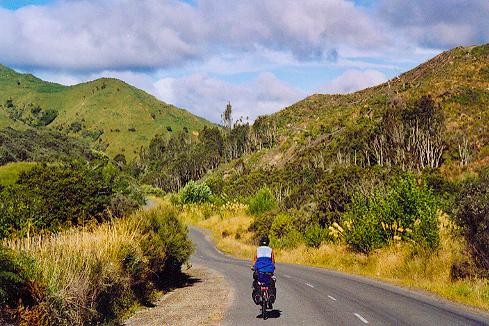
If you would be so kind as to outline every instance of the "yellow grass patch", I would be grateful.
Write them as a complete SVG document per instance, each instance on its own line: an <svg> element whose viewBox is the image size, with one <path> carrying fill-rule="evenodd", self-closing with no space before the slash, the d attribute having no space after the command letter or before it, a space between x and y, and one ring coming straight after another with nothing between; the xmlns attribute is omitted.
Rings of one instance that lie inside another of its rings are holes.
<svg viewBox="0 0 489 326"><path fill-rule="evenodd" d="M449 299L484 309L489 311L489 280L467 279L456 281L452 281L450 277L450 270L453 263L462 256L463 240L453 235L455 226L450 222L447 215L439 215L441 227L441 241L440 248L436 253L419 252L412 245L405 243L398 243L366 255L352 252L344 245L339 244L325 243L318 248L311 248L301 245L293 249L274 249L278 262L301 264L321 267L371 277L403 286L427 290ZM224 252L243 259L251 259L257 246L252 241L253 234L247 230L254 218L247 214L245 206L238 209L221 208L203 205L193 205L184 208L179 216L185 223L209 229L218 248ZM212 209L212 213L207 212Z"/></svg>

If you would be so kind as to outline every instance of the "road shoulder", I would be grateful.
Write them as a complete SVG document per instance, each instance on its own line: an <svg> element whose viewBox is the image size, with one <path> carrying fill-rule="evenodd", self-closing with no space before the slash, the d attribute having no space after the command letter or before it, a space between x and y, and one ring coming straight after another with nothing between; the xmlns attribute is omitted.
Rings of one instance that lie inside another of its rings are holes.
<svg viewBox="0 0 489 326"><path fill-rule="evenodd" d="M150 326L163 325L182 326L205 325L219 325L223 318L224 314L232 299L232 291L226 279L219 273L213 270L200 265L196 265L184 272L189 276L189 281L187 285L176 289L166 294L157 302L153 308L146 308L138 312L123 324L127 326L146 325Z"/></svg>

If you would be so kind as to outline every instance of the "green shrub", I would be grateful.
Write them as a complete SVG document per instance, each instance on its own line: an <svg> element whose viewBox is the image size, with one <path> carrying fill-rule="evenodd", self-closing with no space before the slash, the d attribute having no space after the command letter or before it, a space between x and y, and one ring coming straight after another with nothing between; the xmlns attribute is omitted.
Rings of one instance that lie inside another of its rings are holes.
<svg viewBox="0 0 489 326"><path fill-rule="evenodd" d="M294 222L292 217L284 213L280 213L274 218L270 231L270 241L272 247L281 248L292 248L296 246L304 240L301 234L294 226Z"/></svg>
<svg viewBox="0 0 489 326"><path fill-rule="evenodd" d="M180 192L180 200L182 204L202 203L206 202L210 202L212 198L212 192L208 186L204 183L197 183L191 179Z"/></svg>
<svg viewBox="0 0 489 326"><path fill-rule="evenodd" d="M141 186L141 188L142 192L146 195L161 197L165 196L165 192L160 188L155 187L151 185L145 184Z"/></svg>
<svg viewBox="0 0 489 326"><path fill-rule="evenodd" d="M7 249L0 246L0 307L7 305L10 307L15 307L19 304L19 300L25 304L29 305L33 304L34 299L28 286L29 280L33 271L33 266L32 261L24 257L15 256L14 253Z"/></svg>
<svg viewBox="0 0 489 326"><path fill-rule="evenodd" d="M170 281L169 276L179 273L182 264L188 260L193 250L192 244L187 238L187 228L178 220L176 211L169 208L163 211L150 211L146 214L143 226L143 232L146 236L143 240L142 245L143 251L148 260L148 266L152 273L155 284L161 286Z"/></svg>
<svg viewBox="0 0 489 326"><path fill-rule="evenodd" d="M116 194L111 200L110 205L110 209L112 216L118 218L122 217L127 214L131 214L132 213L140 207L139 203L132 199L128 197L121 194Z"/></svg>
<svg viewBox="0 0 489 326"><path fill-rule="evenodd" d="M255 215L260 215L268 211L275 209L277 206L277 202L271 190L267 187L263 187L254 196L250 198L248 206L248 210L250 214Z"/></svg>
<svg viewBox="0 0 489 326"><path fill-rule="evenodd" d="M39 164L27 171L21 173L15 184L8 186L0 190L0 236L5 237L16 233L21 237L27 232L37 232L44 229L56 231L66 227L86 224L92 222L101 222L109 219L109 208L112 208L114 215L118 217L133 211L143 202L144 198L131 183L130 181L120 176L118 169L110 165L105 165L101 164L94 167L85 164L53 165Z"/></svg>
<svg viewBox="0 0 489 326"><path fill-rule="evenodd" d="M253 239L257 242L265 235L269 236L272 226L274 220L276 215L275 212L268 212L261 215L255 216L253 221L249 227L247 231L253 232L254 236Z"/></svg>
<svg viewBox="0 0 489 326"><path fill-rule="evenodd" d="M437 205L431 191L425 186L418 186L414 177L409 174L396 180L387 191L377 191L369 197L359 194L354 195L348 211L343 216L344 237L347 243L353 250L366 253L396 241L408 240L433 250L439 245L439 229L436 211Z"/></svg>
<svg viewBox="0 0 489 326"><path fill-rule="evenodd" d="M308 225L304 234L304 241L306 245L306 246L311 247L319 248L321 244L326 238L326 230L323 228L318 224L310 224L309 227Z"/></svg>
<svg viewBox="0 0 489 326"><path fill-rule="evenodd" d="M207 178L205 181L205 182L209 187L211 189L212 193L217 195L221 195L222 191L223 191L224 181L222 177L214 176L213 177Z"/></svg>
<svg viewBox="0 0 489 326"><path fill-rule="evenodd" d="M455 203L454 214L456 222L460 227L468 245L469 250L477 268L487 277L489 274L489 169L483 171L478 179L470 179L462 184L462 189Z"/></svg>

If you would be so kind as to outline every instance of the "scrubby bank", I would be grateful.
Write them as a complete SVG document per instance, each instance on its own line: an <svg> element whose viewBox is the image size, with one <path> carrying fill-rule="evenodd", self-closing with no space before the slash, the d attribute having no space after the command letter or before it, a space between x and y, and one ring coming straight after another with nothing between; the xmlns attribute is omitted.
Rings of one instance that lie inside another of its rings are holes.
<svg viewBox="0 0 489 326"><path fill-rule="evenodd" d="M312 265L362 275L405 286L427 290L446 298L489 310L489 280L471 273L468 277L454 277L453 265L466 260L466 243L464 238L460 236L460 229L442 210L437 210L434 218L436 222L437 245L433 248L416 242L416 237L412 238L410 233L400 236L399 225L385 229L390 233L383 245L366 253L353 249L335 227L331 229L322 227L315 222L303 223L312 218L296 211L270 211L258 216L251 215L247 204L234 201L222 205L211 203L190 204L179 206L179 217L185 222L211 230L218 248L224 252L249 260L254 256L260 234L266 233L270 235L278 262ZM332 222L341 227L340 223Z"/></svg>
<svg viewBox="0 0 489 326"><path fill-rule="evenodd" d="M66 227L99 223L107 220L112 216L120 217L126 213L133 211L143 203L144 199L134 183L109 162L104 160L99 160L91 163L83 162L64 164L39 164L28 170L21 173L15 183L0 189L0 237L24 236L28 234L51 231L58 231Z"/></svg>
<svg viewBox="0 0 489 326"><path fill-rule="evenodd" d="M167 289L179 276L181 267L188 259L192 251L191 243L187 239L187 229L178 221L175 211L168 207L160 207L149 211L141 211L125 218L116 219L98 226L91 231L83 231L71 230L56 234L5 241L0 250L0 323L10 323L19 325L74 325L117 324L136 305L146 304L155 298L157 291Z"/></svg>

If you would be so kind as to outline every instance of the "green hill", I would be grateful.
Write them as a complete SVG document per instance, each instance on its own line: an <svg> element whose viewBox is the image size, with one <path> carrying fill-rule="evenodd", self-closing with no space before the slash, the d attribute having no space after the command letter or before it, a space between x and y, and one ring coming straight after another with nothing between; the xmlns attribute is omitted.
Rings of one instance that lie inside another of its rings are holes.
<svg viewBox="0 0 489 326"><path fill-rule="evenodd" d="M277 123L282 140L280 146L295 147L294 153L298 153L308 148L328 147L335 146L326 139L337 141L358 140L359 133L374 131L380 126L383 115L393 107L397 107L401 111L406 111L414 102L424 96L430 96L443 115L444 121L443 136L447 150L444 154L444 164L459 160L458 145L462 145L464 137L470 143L472 154L472 163L485 159L489 152L488 142L489 138L489 45L474 47L461 47L443 53L414 69L378 86L347 95L313 95L271 116ZM343 154L353 154L354 149L340 142L345 147L341 150L351 152ZM286 155L282 160L293 160L297 156Z"/></svg>
<svg viewBox="0 0 489 326"><path fill-rule="evenodd" d="M206 177L212 185L218 183L214 190L224 193L232 198L253 195L262 185L268 185L287 207L299 207L309 203L321 211L334 209L335 203L324 201L337 196L341 189L352 189L358 182L358 178L369 178L369 173L376 173L378 178L383 178L382 174L394 169L416 171L435 171L445 180L459 179L489 164L489 45L470 47L461 47L442 53L429 61L381 85L347 95L313 95L274 114L260 119L246 130L239 147L244 149L239 159L222 160L218 168L212 170ZM272 133L271 129L261 131L263 125L274 126L271 146L255 146L257 135Z"/></svg>
<svg viewBox="0 0 489 326"><path fill-rule="evenodd" d="M93 81L72 86L67 86L43 81L30 74L21 74L0 64L0 127L11 127L16 129L43 128L55 129L63 133L88 140L98 149L106 151L111 156L121 153L129 159L134 158L140 147L148 145L155 134L165 134L185 129L192 133L212 124L204 119L197 117L186 111L160 101L143 91L116 79L103 78Z"/></svg>

